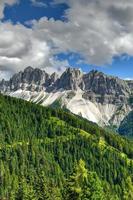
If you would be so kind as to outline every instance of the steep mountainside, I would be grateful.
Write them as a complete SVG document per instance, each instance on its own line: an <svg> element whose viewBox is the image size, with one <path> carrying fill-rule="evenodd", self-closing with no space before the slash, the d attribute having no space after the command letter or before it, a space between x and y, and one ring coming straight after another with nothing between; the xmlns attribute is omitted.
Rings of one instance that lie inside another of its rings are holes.
<svg viewBox="0 0 133 200"><path fill-rule="evenodd" d="M49 105L65 107L72 112L99 124L103 126L106 125L114 125L118 127L120 123L123 119L132 109L129 100L132 94L133 88L133 81L125 81L120 79L116 77L108 76L100 72L96 71L92 71L87 74L83 74L80 70L68 68L60 77L55 73L51 75L40 69L34 69L31 67L27 67L24 71L16 74L8 81L2 80L0 83L0 91L8 95L20 98L47 106Z"/></svg>
<svg viewBox="0 0 133 200"><path fill-rule="evenodd" d="M38 105L25 101L7 96L0 95L0 199L11 199L16 200L20 199L37 200L43 199L56 200L69 200L88 199L93 200L97 199L102 200L131 200L133 196L133 185L132 181L133 169L133 143L117 135L110 133L99 127L95 124L73 114L65 112L60 109L54 109Z"/></svg>
<svg viewBox="0 0 133 200"><path fill-rule="evenodd" d="M118 131L121 135L125 136L129 136L129 137L133 138L133 111L131 111L123 120L120 125Z"/></svg>

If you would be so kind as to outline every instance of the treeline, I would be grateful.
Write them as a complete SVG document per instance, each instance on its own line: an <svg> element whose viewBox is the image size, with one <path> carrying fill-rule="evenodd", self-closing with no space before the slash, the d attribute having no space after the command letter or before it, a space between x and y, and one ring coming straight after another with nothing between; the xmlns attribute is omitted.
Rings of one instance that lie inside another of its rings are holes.
<svg viewBox="0 0 133 200"><path fill-rule="evenodd" d="M97 199L102 200L106 199L119 200L133 199L133 186L132 182L133 168L133 146L132 142L117 135L112 133L109 133L95 124L59 109L45 108L22 100L0 95L0 199L13 199L36 200L47 199L52 200L56 199L77 200L81 199L84 200L88 199L93 200Z"/></svg>

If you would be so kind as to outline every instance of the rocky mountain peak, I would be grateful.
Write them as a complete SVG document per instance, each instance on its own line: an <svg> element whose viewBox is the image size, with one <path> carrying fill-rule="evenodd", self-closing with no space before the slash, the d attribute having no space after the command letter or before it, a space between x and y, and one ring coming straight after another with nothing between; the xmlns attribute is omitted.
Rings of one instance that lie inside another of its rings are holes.
<svg viewBox="0 0 133 200"><path fill-rule="evenodd" d="M75 77L76 76L77 77L81 75L82 73L80 69L76 68L69 68L71 67L67 68L65 72L63 73L70 74Z"/></svg>
<svg viewBox="0 0 133 200"><path fill-rule="evenodd" d="M100 124L113 124L118 125L126 114L129 113L132 108L129 102L130 98L132 101L133 87L133 81L127 81L120 79L117 77L109 76L103 73L96 70L93 70L86 74L83 74L79 69L73 68L67 68L65 72L59 77L56 73L50 75L42 69L34 68L29 66L25 70L15 74L9 81L2 80L0 83L0 92L13 96L30 100L43 105L50 105L57 101L61 100L63 106L65 105L67 109L71 111L76 114L80 114L84 117Z"/></svg>
<svg viewBox="0 0 133 200"><path fill-rule="evenodd" d="M29 66L24 69L24 73L30 73L35 69L33 67Z"/></svg>
<svg viewBox="0 0 133 200"><path fill-rule="evenodd" d="M21 81L25 81L29 83L40 84L42 84L49 79L50 76L43 70L42 70L38 68L32 69L34 68L29 67L25 69L23 73L22 79L24 79Z"/></svg>
<svg viewBox="0 0 133 200"><path fill-rule="evenodd" d="M97 94L104 95L115 95L117 94L122 95L126 95L130 93L130 90L127 84L124 80L119 79L118 77L108 76L107 75L103 73L98 71L93 70L87 74L84 75L83 78L85 85L85 90L91 91Z"/></svg>
<svg viewBox="0 0 133 200"><path fill-rule="evenodd" d="M77 90L80 85L82 81L82 79L83 73L78 69L72 68L68 68L61 76L57 83L57 88L62 88L68 90Z"/></svg>
<svg viewBox="0 0 133 200"><path fill-rule="evenodd" d="M29 66L22 72L21 70L20 72L15 74L9 81L4 81L3 79L0 83L0 90L12 90L14 91L20 89L25 90L30 90L31 87L33 91L34 90L41 90L48 89L52 84L52 90L64 89L65 90L78 90L78 87L79 88L87 93L87 95L93 94L97 95L104 96L110 95L116 97L126 97L132 92L133 88L133 81L128 82L120 79L118 77L108 76L105 74L96 70L93 70L86 74L83 74L80 69L72 68L67 68L65 72L64 72L59 79L58 75L54 72L51 76L43 70Z"/></svg>
<svg viewBox="0 0 133 200"><path fill-rule="evenodd" d="M51 89L54 90L62 89L67 90L78 90L79 88L89 95L92 94L99 95L103 96L112 95L115 97L120 96L127 96L131 93L133 85L132 81L128 82L112 76L108 76L105 74L96 70L93 70L86 74L83 74L80 69L72 68L67 68L65 72L59 78L57 74L55 73L54 72L51 76L43 70L29 66L22 72L21 70L20 72L15 74L9 81L4 81L4 80L0 82L0 90L11 90L15 91L19 89L25 90L30 90L31 87L33 91L34 90L43 90L46 88L49 92ZM48 88L51 86L53 87L49 90Z"/></svg>
<svg viewBox="0 0 133 200"><path fill-rule="evenodd" d="M51 83L55 83L55 82L58 78L58 74L54 72L55 73L51 74L50 79L51 77Z"/></svg>

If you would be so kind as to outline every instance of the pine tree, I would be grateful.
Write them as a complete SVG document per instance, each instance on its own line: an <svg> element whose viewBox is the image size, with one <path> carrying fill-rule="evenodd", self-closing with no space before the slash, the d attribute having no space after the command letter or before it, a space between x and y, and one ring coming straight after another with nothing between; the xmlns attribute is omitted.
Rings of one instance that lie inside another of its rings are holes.
<svg viewBox="0 0 133 200"><path fill-rule="evenodd" d="M126 189L124 189L123 196L123 200L132 200L133 198L133 183L130 177L127 177L126 182Z"/></svg>
<svg viewBox="0 0 133 200"><path fill-rule="evenodd" d="M82 160L81 159L77 165L76 165L74 173L70 178L71 179L67 180L67 183L65 187L64 194L64 198L67 200L88 200L86 199L93 200L104 200L105 198L103 190L102 185L96 173L90 172L85 168L85 162Z"/></svg>

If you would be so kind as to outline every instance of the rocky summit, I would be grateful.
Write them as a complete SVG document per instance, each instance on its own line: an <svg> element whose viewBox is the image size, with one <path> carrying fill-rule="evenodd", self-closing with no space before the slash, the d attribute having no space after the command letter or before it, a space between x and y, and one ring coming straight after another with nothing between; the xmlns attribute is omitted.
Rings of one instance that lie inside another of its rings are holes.
<svg viewBox="0 0 133 200"><path fill-rule="evenodd" d="M0 83L0 89L1 93L19 98L20 98L47 106L50 105L63 107L67 109L76 114L88 119L89 120L97 123L102 126L109 125L114 125L118 127L121 122L129 113L132 109L132 104L130 103L133 93L133 81L126 81L116 77L105 75L104 73L94 70L93 70L86 74L82 73L79 69L71 68L67 68L66 71L59 77L55 72L51 75L47 73L43 70L37 68L27 67L25 70L13 75L9 81L3 80Z"/></svg>

